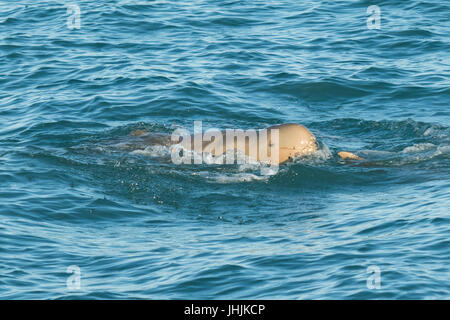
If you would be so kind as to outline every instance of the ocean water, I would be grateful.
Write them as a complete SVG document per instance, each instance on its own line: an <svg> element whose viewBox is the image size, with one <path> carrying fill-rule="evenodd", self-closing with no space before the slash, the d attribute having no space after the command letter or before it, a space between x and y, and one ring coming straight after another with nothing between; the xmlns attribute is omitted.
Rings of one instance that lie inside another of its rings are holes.
<svg viewBox="0 0 450 320"><path fill-rule="evenodd" d="M450 86L449 1L381 1L200 1L4 1L0 1L0 299L450 299ZM204 128L261 128L290 121L306 125L319 139L320 150L312 156L281 166L276 174L262 175L259 165L173 165L165 148L138 145L132 150L123 146L134 141L129 135L136 128L169 135L179 126L192 130L194 120L202 120ZM339 161L335 153L341 150L356 152L367 160L357 163ZM368 26L368 6L380 7L379 30Z"/></svg>

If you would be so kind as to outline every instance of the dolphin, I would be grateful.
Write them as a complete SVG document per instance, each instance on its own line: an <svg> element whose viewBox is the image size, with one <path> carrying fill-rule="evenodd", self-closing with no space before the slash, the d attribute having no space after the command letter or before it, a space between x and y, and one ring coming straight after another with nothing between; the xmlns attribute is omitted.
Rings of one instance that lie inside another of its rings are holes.
<svg viewBox="0 0 450 320"><path fill-rule="evenodd" d="M136 130L130 133L133 136L140 137L147 145L159 145L172 146L181 144L184 148L198 152L209 152L216 157L226 153L229 150L240 151L248 156L252 156L259 161L277 162L281 164L289 161L296 157L302 157L310 155L318 150L318 146L316 138L305 126L295 123L286 123L269 127L264 131L255 131L255 135L251 136L248 131L241 130L244 139L239 143L235 136L227 136L227 132L218 130L208 133L209 139L205 139L206 134L197 134L179 137L179 139L174 139L167 135L151 133L143 130ZM341 159L356 160L364 160L364 159L348 151L342 151L337 154ZM278 143L274 143L276 139L274 128L278 133ZM202 142L197 144L193 142L197 139ZM277 154L279 155L274 160L273 156ZM267 131L267 135L262 134Z"/></svg>

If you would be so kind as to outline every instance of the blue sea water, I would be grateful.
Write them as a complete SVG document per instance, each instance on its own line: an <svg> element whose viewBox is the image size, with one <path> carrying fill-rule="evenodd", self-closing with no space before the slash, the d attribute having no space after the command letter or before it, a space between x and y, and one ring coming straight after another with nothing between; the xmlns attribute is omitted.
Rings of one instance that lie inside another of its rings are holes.
<svg viewBox="0 0 450 320"><path fill-rule="evenodd" d="M56 1L0 1L0 299L14 299L436 299L450 299L450 42L449 1L372 1L202 1ZM261 128L289 121L306 125L318 138L321 148L314 156L280 166L279 173L262 176L258 167L237 165L176 165L168 161L164 150L142 146L133 151L120 147L134 129L171 134L178 126L192 130L194 120L202 120L204 128ZM341 150L356 152L367 159L359 164L342 162L335 154ZM369 29L367 9L371 5L380 6L380 29ZM80 26L73 28L73 5L79 6Z"/></svg>

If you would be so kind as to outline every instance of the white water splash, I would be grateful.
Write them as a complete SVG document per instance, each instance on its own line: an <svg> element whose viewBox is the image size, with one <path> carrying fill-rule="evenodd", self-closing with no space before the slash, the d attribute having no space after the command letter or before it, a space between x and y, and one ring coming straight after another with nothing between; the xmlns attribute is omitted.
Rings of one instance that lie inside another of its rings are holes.
<svg viewBox="0 0 450 320"><path fill-rule="evenodd" d="M153 146L148 146L144 149L135 150L131 152L131 154L138 155L142 155L152 157L166 157L170 156L170 150L168 147L159 145L151 145Z"/></svg>
<svg viewBox="0 0 450 320"><path fill-rule="evenodd" d="M211 174L207 176L207 180L213 181L216 183L226 184L231 183L240 183L244 182L261 181L266 181L271 177L268 175L260 175L249 173L233 173L229 174Z"/></svg>
<svg viewBox="0 0 450 320"><path fill-rule="evenodd" d="M311 165L317 165L322 164L328 160L332 157L332 153L328 146L322 143L317 151L307 156L303 156L295 157L293 160L294 163L301 163Z"/></svg>

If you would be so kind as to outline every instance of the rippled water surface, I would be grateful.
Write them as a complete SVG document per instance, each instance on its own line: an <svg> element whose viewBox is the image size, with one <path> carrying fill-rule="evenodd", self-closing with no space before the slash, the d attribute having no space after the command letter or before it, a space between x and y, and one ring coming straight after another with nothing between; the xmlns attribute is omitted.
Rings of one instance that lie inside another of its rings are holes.
<svg viewBox="0 0 450 320"><path fill-rule="evenodd" d="M445 1L226 1L73 1L80 8L81 28L69 29L67 1L0 1L0 299L108 298L181 299L323 299L450 298L450 160L450 84L449 3ZM123 148L123 141L133 142L129 135L135 129L168 134L181 126L192 130L194 120L202 120L205 128L261 128L285 122L303 123L317 136L321 149L313 156L280 166L278 174L262 175L258 166L232 165L173 165L164 148ZM381 29L368 29L366 9L374 3L381 8ZM341 149L356 152L367 159L359 163L343 163L335 154ZM81 277L80 290L72 287L68 266L79 268ZM381 271L381 289L369 289L371 283L372 269Z"/></svg>

